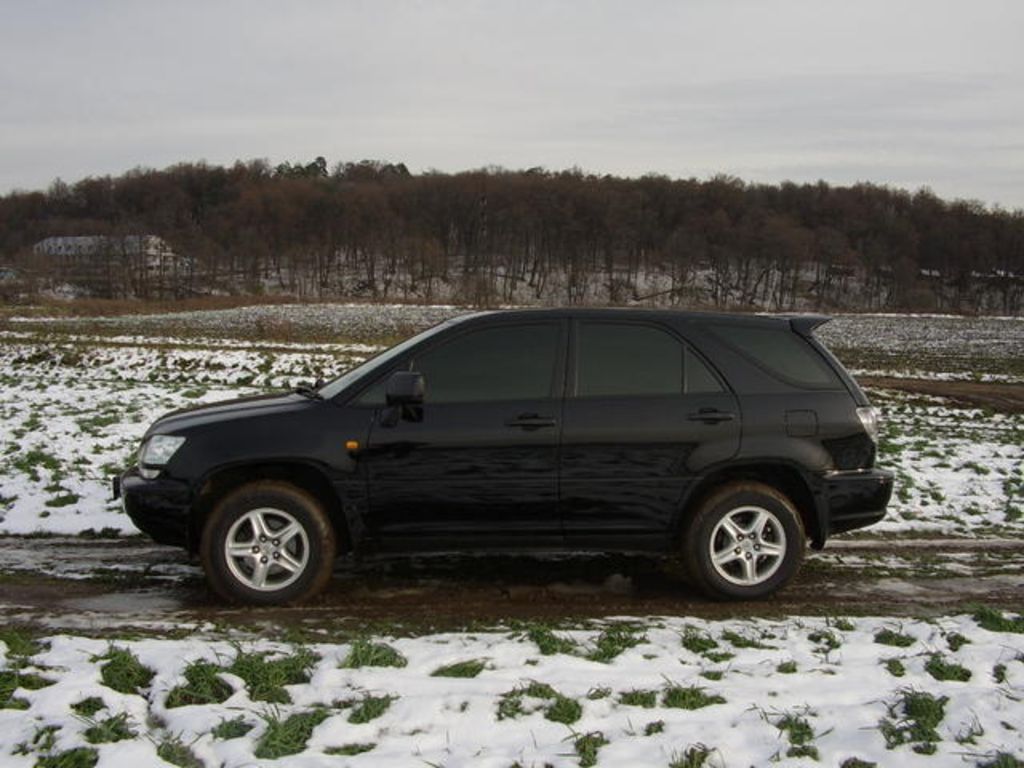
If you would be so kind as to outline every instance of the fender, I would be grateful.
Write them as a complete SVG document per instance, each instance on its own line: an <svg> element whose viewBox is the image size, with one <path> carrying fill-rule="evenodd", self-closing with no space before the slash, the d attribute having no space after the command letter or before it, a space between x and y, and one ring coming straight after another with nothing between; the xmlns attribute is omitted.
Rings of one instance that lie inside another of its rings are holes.
<svg viewBox="0 0 1024 768"><path fill-rule="evenodd" d="M789 497L800 513L814 548L819 549L823 546L828 530L828 510L823 484L797 462L776 456L772 457L747 457L717 463L696 477L686 490L670 527L670 535L676 540L684 534L686 522L693 507L714 488L733 480L750 479L761 481L778 489Z"/></svg>

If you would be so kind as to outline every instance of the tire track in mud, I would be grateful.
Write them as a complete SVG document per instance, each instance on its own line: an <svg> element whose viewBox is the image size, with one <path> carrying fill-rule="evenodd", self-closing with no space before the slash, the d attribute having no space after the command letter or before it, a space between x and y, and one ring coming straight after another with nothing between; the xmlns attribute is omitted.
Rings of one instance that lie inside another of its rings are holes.
<svg viewBox="0 0 1024 768"><path fill-rule="evenodd" d="M377 558L357 563L340 561L328 589L312 602L299 606L256 608L226 605L213 597L203 581L201 570L180 550L157 546L142 539L105 539L0 537L0 622L97 633L207 625L279 628L354 624L399 626L409 631L524 622L584 621L614 616L777 617L793 615L864 615L923 616L966 611L979 604L1016 609L1024 602L1024 542L1010 539L836 540L823 552L812 554L793 583L769 601L718 603L708 600L682 579L679 568L670 561L620 555L528 556L496 554Z"/></svg>

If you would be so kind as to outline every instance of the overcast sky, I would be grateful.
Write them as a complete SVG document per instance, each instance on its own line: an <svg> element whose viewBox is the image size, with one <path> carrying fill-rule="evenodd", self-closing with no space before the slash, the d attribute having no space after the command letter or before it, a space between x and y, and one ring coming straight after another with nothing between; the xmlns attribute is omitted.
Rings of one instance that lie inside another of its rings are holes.
<svg viewBox="0 0 1024 768"><path fill-rule="evenodd" d="M0 190L44 188L52 181L204 159L214 164L265 156L273 163L324 156L331 162L372 158L449 171L485 166L567 168L626 175L656 172L679 178L727 173L752 181L870 181L1024 208L1024 3L1019 0L784 0L694 0L611 2L428 2L144 0L0 0Z"/></svg>

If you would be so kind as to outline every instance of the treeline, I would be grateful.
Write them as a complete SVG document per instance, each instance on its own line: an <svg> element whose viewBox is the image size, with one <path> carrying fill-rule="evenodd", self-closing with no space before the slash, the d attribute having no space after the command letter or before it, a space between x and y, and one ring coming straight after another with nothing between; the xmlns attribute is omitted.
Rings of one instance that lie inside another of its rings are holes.
<svg viewBox="0 0 1024 768"><path fill-rule="evenodd" d="M484 169L460 173L410 173L404 165L367 161L334 166L319 158L310 163L272 165L258 160L227 167L185 163L161 171L136 170L117 177L88 178L70 185L57 181L45 192L15 192L0 198L0 254L38 288L61 281L54 265L32 251L33 244L52 235L159 235L195 265L181 279L180 292L288 293L305 298L366 298L378 300L451 301L483 305L506 303L653 303L724 308L898 310L1020 313L1024 304L1024 211L992 210L974 201L943 201L925 189L914 193L868 184L837 188L826 183L763 185L723 176L704 181L651 175L637 178L591 175L578 171ZM144 283L119 283L117 269L107 270L105 282L83 288L94 295L147 295Z"/></svg>

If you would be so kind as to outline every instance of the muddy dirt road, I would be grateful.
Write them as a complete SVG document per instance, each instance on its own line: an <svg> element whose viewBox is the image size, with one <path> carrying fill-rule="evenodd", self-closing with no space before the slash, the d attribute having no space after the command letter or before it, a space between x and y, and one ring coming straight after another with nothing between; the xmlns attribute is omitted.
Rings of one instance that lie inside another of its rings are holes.
<svg viewBox="0 0 1024 768"><path fill-rule="evenodd" d="M214 625L249 629L348 628L381 626L398 632L470 627L521 621L575 621L616 616L688 615L712 618L799 615L889 615L924 616L967 610L978 603L1019 610L1024 603L1024 542L1013 540L835 540L825 552L812 554L795 583L770 602L721 604L708 601L683 581L671 563L623 556L528 557L496 556L382 559L340 564L328 591L312 604L289 608L255 609L224 606L207 592L200 569L177 550L153 545L141 539L13 538L0 539L0 623L42 625L49 629L103 633Z"/></svg>

